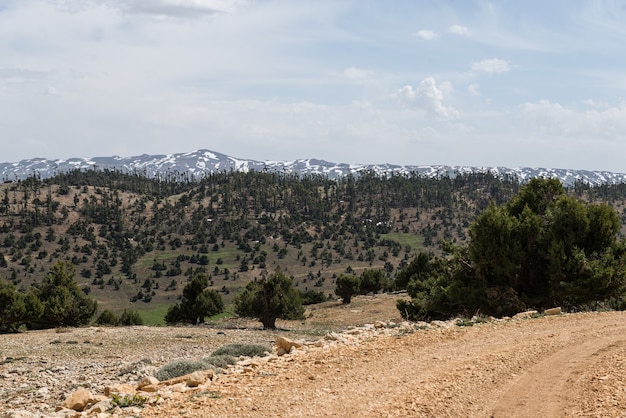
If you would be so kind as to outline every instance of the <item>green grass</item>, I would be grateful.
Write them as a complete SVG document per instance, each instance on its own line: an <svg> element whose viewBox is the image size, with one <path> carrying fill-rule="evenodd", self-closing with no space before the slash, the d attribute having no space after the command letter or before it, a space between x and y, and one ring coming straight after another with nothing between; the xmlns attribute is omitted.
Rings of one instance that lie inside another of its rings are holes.
<svg viewBox="0 0 626 418"><path fill-rule="evenodd" d="M174 261L180 254L184 254L184 251L176 250L172 250L168 251L156 251L149 253L138 260L135 267L142 269L150 269L153 265L155 260L165 263L166 267L169 267L169 262Z"/></svg>
<svg viewBox="0 0 626 418"><path fill-rule="evenodd" d="M218 321L222 319L229 318L235 316L234 310L234 306L232 305L226 305L223 312L219 314L212 316L207 319L210 321Z"/></svg>
<svg viewBox="0 0 626 418"><path fill-rule="evenodd" d="M413 251L414 250L423 247L423 239L424 238L412 233L390 233L386 234L381 234L380 237L382 239L386 239L396 241L404 247L407 245L409 245Z"/></svg>
<svg viewBox="0 0 626 418"><path fill-rule="evenodd" d="M145 308L141 309L137 309L143 320L143 324L150 326L161 325L165 325L165 320L164 318L170 305L171 304L147 304Z"/></svg>

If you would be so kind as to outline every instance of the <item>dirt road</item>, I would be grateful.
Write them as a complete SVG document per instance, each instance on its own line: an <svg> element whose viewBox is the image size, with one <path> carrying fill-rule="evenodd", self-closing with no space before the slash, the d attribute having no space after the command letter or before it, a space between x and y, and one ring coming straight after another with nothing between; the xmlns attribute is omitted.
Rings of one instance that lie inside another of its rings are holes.
<svg viewBox="0 0 626 418"><path fill-rule="evenodd" d="M188 393L143 410L143 417L233 417L323 417L330 416L353 417L549 417L578 416L611 417L626 416L626 312L573 314L432 330L419 330L402 336L380 337L352 346L343 345L321 348L282 357L277 361L264 364L247 373L224 375L211 383L210 390Z"/></svg>

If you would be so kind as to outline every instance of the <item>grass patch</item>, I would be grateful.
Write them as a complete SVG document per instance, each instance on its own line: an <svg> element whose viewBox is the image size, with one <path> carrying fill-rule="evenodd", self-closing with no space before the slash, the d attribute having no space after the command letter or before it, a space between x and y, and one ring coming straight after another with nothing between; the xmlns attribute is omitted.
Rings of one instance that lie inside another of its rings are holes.
<svg viewBox="0 0 626 418"><path fill-rule="evenodd" d="M380 237L382 239L386 239L398 242L404 247L407 245L411 246L412 251L423 247L423 238L416 234L408 233L389 233L385 234L381 234Z"/></svg>
<svg viewBox="0 0 626 418"><path fill-rule="evenodd" d="M218 321L223 319L230 318L236 316L234 310L234 305L226 305L223 312L208 318L209 321Z"/></svg>
<svg viewBox="0 0 626 418"><path fill-rule="evenodd" d="M461 318L456 321L455 325L461 327L470 327L474 325L474 322L470 319L465 318Z"/></svg>
<svg viewBox="0 0 626 418"><path fill-rule="evenodd" d="M144 308L136 310L141 316L143 320L143 324L149 326L156 326L165 325L165 316L171 304L151 304Z"/></svg>
<svg viewBox="0 0 626 418"><path fill-rule="evenodd" d="M174 250L170 251L156 251L149 253L141 258L137 262L136 267L143 269L151 269L153 265L155 260L161 262L169 266L169 262L176 260L178 256L186 253L183 251L179 251Z"/></svg>

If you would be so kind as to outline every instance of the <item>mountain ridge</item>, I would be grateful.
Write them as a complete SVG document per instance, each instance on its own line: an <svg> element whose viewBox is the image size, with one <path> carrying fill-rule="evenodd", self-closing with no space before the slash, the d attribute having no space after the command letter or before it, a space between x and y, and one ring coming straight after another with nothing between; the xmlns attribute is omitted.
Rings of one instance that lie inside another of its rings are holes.
<svg viewBox="0 0 626 418"><path fill-rule="evenodd" d="M382 175L418 173L430 177L480 172L490 172L497 176L512 176L524 182L534 177L544 177L557 178L566 186L573 185L577 180L593 185L626 183L626 173L617 173L606 171L521 167L514 168L500 167L484 167L439 165L358 164L336 163L314 158L285 161L241 159L206 149L201 149L192 152L154 155L145 154L127 157L112 156L108 157L73 158L52 160L44 158L27 159L12 163L0 163L0 177L5 181L20 180L37 173L42 178L47 178L59 173L79 169L115 169L125 172L140 172L150 177L164 175L168 172L186 173L197 178L219 171L277 171L300 174L319 174L334 178L351 174L355 175L362 171L373 171Z"/></svg>

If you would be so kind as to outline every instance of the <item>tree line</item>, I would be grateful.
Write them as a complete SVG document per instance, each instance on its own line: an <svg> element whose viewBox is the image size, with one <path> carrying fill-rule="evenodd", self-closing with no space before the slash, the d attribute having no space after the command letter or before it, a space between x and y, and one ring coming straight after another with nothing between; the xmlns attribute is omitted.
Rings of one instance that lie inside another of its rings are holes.
<svg viewBox="0 0 626 418"><path fill-rule="evenodd" d="M446 255L440 256L421 251L396 277L396 287L407 289L412 300L398 301L398 310L408 319L440 319L458 315L478 314L500 316L512 315L529 308L542 309L558 306L571 310L593 309L599 307L621 309L626 306L626 242L619 235L621 224L615 209L605 203L587 203L567 194L559 181L552 179L532 179L513 199L500 205L492 203L470 225L468 244L464 246L445 244Z"/></svg>
<svg viewBox="0 0 626 418"><path fill-rule="evenodd" d="M504 313L530 306L544 307L558 303L576 308L590 303L589 288L598 289L594 298L618 307L622 246L618 238L626 188L618 185L593 187L579 183L567 190L555 180L537 179L523 187L515 178L498 178L487 172L432 178L416 174L382 176L370 171L333 180L324 176L269 172L220 172L197 179L171 173L157 178L105 170L74 171L43 180L37 176L5 186L0 190L0 274L9 281L1 284L17 306L29 304L36 313L37 286L41 287L58 264L73 268L71 276L82 284L76 286L87 296L92 289L135 287L134 301L149 301L173 291L179 298L171 307L170 322L203 322L188 306L209 306L213 312L221 306L217 297L204 291L237 294L247 283L229 289L226 284L244 274L250 283L262 283L276 267L294 284L302 301L319 300L322 286L348 301L353 295L383 290L407 288L413 300L400 308L407 317L437 317L464 312ZM102 321L130 323L139 319L128 310L119 317L106 314ZM420 249L395 241L400 236L419 236L424 246ZM21 320L22 326L39 327L41 318ZM297 264L305 274L284 273ZM462 303L455 299L457 294L470 300ZM351 268L358 263L361 275ZM147 256L154 260L145 268Z"/></svg>

